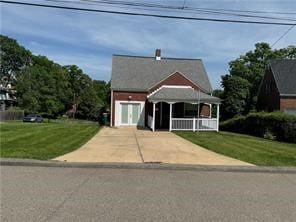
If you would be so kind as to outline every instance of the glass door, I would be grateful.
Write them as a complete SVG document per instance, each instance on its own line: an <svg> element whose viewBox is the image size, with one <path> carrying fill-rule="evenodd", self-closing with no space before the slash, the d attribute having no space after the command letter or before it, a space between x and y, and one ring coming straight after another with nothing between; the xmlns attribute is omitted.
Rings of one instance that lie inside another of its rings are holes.
<svg viewBox="0 0 296 222"><path fill-rule="evenodd" d="M127 124L125 125L129 124L129 104L123 103L121 105L121 124Z"/></svg>
<svg viewBox="0 0 296 222"><path fill-rule="evenodd" d="M141 105L136 103L121 103L121 125L136 125L138 124L140 119Z"/></svg>
<svg viewBox="0 0 296 222"><path fill-rule="evenodd" d="M132 125L136 125L138 123L140 115L140 104L130 104L132 107L131 112L132 110L131 117L131 123Z"/></svg>

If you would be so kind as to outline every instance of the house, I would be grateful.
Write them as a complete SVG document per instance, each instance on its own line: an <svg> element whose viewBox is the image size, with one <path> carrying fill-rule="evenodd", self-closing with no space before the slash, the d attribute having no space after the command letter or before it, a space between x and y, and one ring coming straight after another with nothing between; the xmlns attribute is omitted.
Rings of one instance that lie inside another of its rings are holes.
<svg viewBox="0 0 296 222"><path fill-rule="evenodd" d="M270 112L277 110L284 111L290 113L296 113L296 59L278 59L276 60L271 60L267 66L266 70L259 89L258 98L258 109Z"/></svg>
<svg viewBox="0 0 296 222"><path fill-rule="evenodd" d="M9 83L7 87L3 87L3 86L4 85L0 84L0 111L3 111L12 106L13 104L16 100L15 96L14 96L15 92L11 87L11 86ZM14 94L12 94L13 92Z"/></svg>
<svg viewBox="0 0 296 222"><path fill-rule="evenodd" d="M125 55L113 55L111 85L111 126L127 126L131 125L151 128L153 131L157 129L178 130L191 130L195 131L202 130L213 130L218 131L219 119L219 109L220 99L215 97L211 96L212 88L202 61L198 59L166 58L162 58L160 49L157 49L154 57L133 56ZM217 106L215 116L216 117L212 117L213 106Z"/></svg>

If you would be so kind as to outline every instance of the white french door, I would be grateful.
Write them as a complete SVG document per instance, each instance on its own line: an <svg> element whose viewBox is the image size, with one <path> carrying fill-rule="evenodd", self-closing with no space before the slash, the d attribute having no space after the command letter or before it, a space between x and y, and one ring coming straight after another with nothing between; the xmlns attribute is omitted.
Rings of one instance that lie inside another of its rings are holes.
<svg viewBox="0 0 296 222"><path fill-rule="evenodd" d="M136 103L122 103L120 104L121 110L121 125L136 125L138 124L140 119L141 105Z"/></svg>

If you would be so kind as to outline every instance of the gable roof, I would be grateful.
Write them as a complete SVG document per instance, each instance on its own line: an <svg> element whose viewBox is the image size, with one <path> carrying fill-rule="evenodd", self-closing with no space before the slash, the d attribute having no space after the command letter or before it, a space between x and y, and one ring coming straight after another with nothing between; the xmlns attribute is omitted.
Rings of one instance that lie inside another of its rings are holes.
<svg viewBox="0 0 296 222"><path fill-rule="evenodd" d="M271 60L269 63L269 67L270 67L274 77L277 87L279 91L280 95L296 95L296 59L277 59L275 60Z"/></svg>
<svg viewBox="0 0 296 222"><path fill-rule="evenodd" d="M161 60L156 60L155 57L142 57L138 56L118 55L113 55L111 85L111 89L115 90L128 91L146 91L153 86L173 73L177 72L181 73L195 84L210 93L212 90L208 77L202 62L200 59L190 59L168 58L161 58Z"/></svg>

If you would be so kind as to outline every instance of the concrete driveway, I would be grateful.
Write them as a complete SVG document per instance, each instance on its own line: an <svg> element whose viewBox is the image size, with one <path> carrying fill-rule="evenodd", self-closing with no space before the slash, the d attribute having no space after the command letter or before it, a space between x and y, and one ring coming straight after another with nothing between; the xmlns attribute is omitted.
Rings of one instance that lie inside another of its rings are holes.
<svg viewBox="0 0 296 222"><path fill-rule="evenodd" d="M121 128L104 128L89 141L87 143L77 150L56 158L55 160L74 162L134 162L138 163L151 162L169 163L192 164L219 165L251 165L251 164L231 158L210 151L192 143L170 132L152 132L146 129L141 130L134 128L129 128L123 127Z"/></svg>

